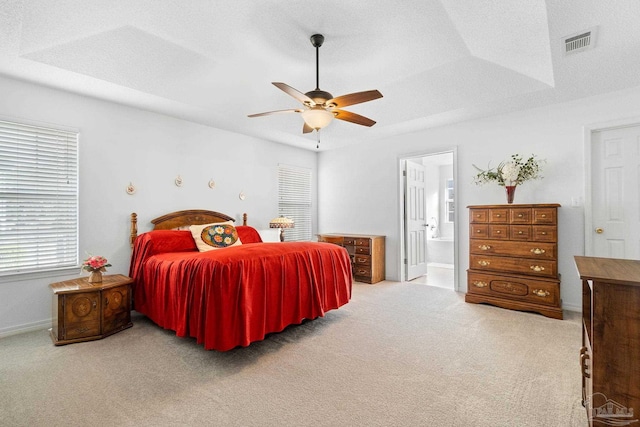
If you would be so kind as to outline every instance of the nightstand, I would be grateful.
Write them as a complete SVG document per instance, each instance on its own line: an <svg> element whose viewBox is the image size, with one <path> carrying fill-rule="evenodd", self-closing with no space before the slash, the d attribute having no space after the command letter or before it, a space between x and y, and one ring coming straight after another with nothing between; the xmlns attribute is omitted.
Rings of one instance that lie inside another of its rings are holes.
<svg viewBox="0 0 640 427"><path fill-rule="evenodd" d="M124 275L104 275L102 283L89 283L87 277L49 284L53 292L53 313L51 335L54 345L60 345L100 339L132 326L131 317L131 284L134 280Z"/></svg>

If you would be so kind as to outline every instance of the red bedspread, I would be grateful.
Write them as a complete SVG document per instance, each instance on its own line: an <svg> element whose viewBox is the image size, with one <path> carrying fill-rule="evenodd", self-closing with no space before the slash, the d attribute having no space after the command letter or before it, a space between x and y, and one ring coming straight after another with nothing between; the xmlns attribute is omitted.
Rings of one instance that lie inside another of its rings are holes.
<svg viewBox="0 0 640 427"><path fill-rule="evenodd" d="M193 251L184 231L154 231L139 235L135 243L130 274L134 280L134 296L135 308L163 328L174 330L179 337L195 337L205 348L223 351L264 339L266 334L281 331L288 325L301 323L302 319L313 319L347 303L351 298L352 280L349 256L345 249L334 244L309 242L253 243L206 252Z"/></svg>

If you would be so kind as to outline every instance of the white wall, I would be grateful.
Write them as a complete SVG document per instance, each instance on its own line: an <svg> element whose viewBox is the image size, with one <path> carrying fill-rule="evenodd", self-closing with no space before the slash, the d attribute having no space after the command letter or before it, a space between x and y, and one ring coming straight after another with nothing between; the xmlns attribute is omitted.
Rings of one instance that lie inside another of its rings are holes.
<svg viewBox="0 0 640 427"><path fill-rule="evenodd" d="M496 185L479 187L473 184L474 164L484 168L490 162L494 165L518 152L524 156L534 153L547 160L543 180L530 182L518 187L515 196L515 203L559 203L563 205L559 210L559 271L562 276L561 293L565 309L580 310L581 291L572 256L584 254L584 207L571 207L571 198L585 195L583 126L640 115L640 88L629 90L545 107L484 118L385 139L369 142L365 148L358 146L320 153L319 162L319 231L324 233L335 231L386 235L386 274L388 280L397 280L401 277L399 256L400 252L399 183L398 158L421 153L443 151L457 146L457 179L456 184L458 215L459 264L458 268L459 290L466 292L466 270L468 266L468 205L506 203L504 189Z"/></svg>
<svg viewBox="0 0 640 427"><path fill-rule="evenodd" d="M231 215L241 222L244 211L249 214L249 223L257 228L268 228L268 221L277 215L277 164L282 163L312 168L312 177L317 177L317 153L228 132L165 116L0 77L0 117L18 121L41 122L80 129L80 235L79 246L82 259L87 253L106 256L112 265L108 272L128 274L130 250L128 239L130 212L138 213L139 232L147 231L153 218L172 211L186 209L211 209ZM80 269L60 276L48 274L38 278L0 278L0 335L49 325L51 316L51 293L48 288L49 283L80 276ZM129 181L137 187L137 193L131 197L124 190ZM184 187L175 187L174 180L179 173L183 179ZM206 184L213 178L217 185L212 191ZM238 196L242 190L247 196L243 202ZM313 212L313 223L317 225L317 211ZM316 188L314 181L314 201Z"/></svg>

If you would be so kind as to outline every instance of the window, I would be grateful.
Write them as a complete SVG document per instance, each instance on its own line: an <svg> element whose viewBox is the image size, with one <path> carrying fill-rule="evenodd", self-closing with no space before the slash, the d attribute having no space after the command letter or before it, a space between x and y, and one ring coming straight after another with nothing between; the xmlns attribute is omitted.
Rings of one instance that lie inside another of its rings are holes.
<svg viewBox="0 0 640 427"><path fill-rule="evenodd" d="M78 266L78 133L9 122L0 120L0 275L32 272Z"/></svg>
<svg viewBox="0 0 640 427"><path fill-rule="evenodd" d="M311 214L311 169L282 165L278 165L278 171L279 195L278 214L289 218L294 221L294 228L285 230L285 239L288 241L310 241L312 233Z"/></svg>
<svg viewBox="0 0 640 427"><path fill-rule="evenodd" d="M445 214L446 222L454 222L455 215L454 198L454 182L451 178L446 181L445 196L445 206L446 210Z"/></svg>

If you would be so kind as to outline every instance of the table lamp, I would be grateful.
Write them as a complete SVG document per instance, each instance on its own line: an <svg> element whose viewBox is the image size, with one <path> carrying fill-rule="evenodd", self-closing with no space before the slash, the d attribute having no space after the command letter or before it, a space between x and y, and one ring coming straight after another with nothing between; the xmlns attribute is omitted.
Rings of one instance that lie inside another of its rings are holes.
<svg viewBox="0 0 640 427"><path fill-rule="evenodd" d="M280 228L280 241L284 243L284 228L294 228L294 222L292 219L284 217L285 216L281 216L271 220L269 224L269 228Z"/></svg>

